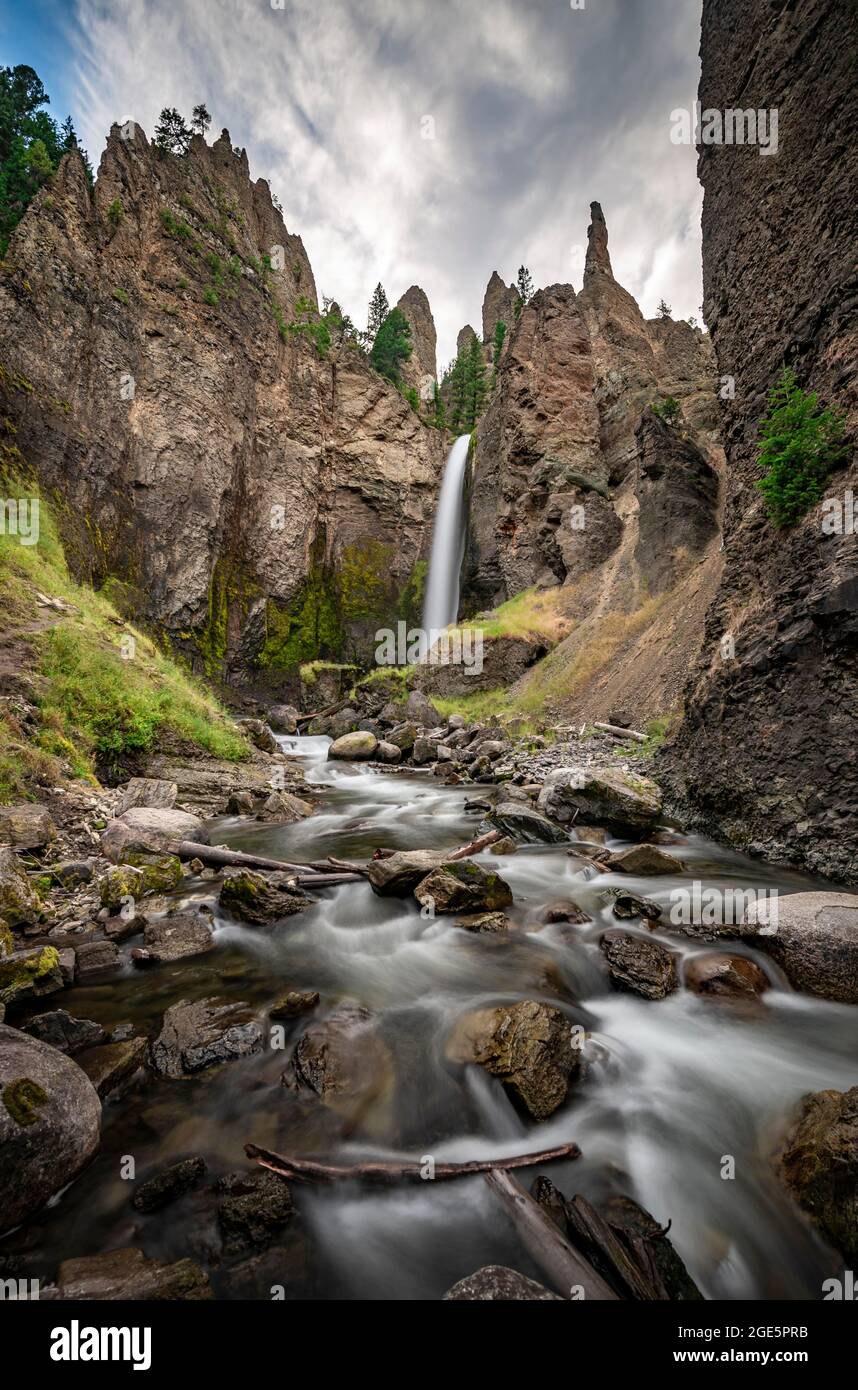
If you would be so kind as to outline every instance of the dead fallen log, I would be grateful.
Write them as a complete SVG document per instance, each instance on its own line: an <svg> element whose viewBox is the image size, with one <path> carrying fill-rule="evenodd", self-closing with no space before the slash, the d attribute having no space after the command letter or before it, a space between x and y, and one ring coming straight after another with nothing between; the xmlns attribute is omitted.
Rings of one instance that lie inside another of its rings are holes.
<svg viewBox="0 0 858 1390"><path fill-rule="evenodd" d="M197 858L202 862L214 867L233 867L269 871L278 871L297 876L294 882L303 887L318 888L359 881L363 875L357 872L318 872L310 865L292 863L232 850L219 846L212 846L189 841L171 841L167 847L168 851L183 859Z"/></svg>
<svg viewBox="0 0 858 1390"><path fill-rule="evenodd" d="M586 1258L569 1243L555 1224L506 1168L511 1165L505 1164L488 1173L484 1179L493 1193L501 1202L510 1217L525 1248L556 1292L568 1299L580 1298L579 1289L586 1301L619 1301L618 1296Z"/></svg>
<svg viewBox="0 0 858 1390"><path fill-rule="evenodd" d="M646 742L647 735L641 732L602 722L595 722L593 725L594 728L615 737L625 739L630 739L637 742Z"/></svg>
<svg viewBox="0 0 858 1390"><path fill-rule="evenodd" d="M350 702L345 698L329 706L317 711L303 715L299 715L296 719L296 724L299 728L303 724L307 724L314 719L328 717L333 715L348 707Z"/></svg>
<svg viewBox="0 0 858 1390"><path fill-rule="evenodd" d="M565 1203L565 1213L569 1231L578 1248L602 1270L614 1286L634 1301L656 1301L666 1297L660 1282L656 1283L647 1270L636 1263L615 1233L599 1213L582 1195L577 1194Z"/></svg>
<svg viewBox="0 0 858 1390"><path fill-rule="evenodd" d="M248 1142L245 1147L246 1155L285 1179L313 1184L326 1183L343 1180L355 1180L385 1184L400 1181L438 1181L539 1165L559 1159L576 1159L581 1155L577 1144L571 1143L524 1155L459 1163L435 1162L431 1179L425 1176L427 1170L425 1162L374 1161L349 1165L326 1164L315 1160L281 1155Z"/></svg>
<svg viewBox="0 0 858 1390"><path fill-rule="evenodd" d="M502 837L502 831L494 829L466 844L449 851L437 851L443 853L445 862L453 862L477 854ZM374 851L372 860L385 859L400 851L386 848L379 848Z"/></svg>

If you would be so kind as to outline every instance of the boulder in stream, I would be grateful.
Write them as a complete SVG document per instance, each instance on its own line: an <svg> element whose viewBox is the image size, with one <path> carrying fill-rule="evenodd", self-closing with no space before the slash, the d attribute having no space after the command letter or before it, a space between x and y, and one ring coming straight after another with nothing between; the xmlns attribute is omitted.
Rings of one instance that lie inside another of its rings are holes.
<svg viewBox="0 0 858 1390"><path fill-rule="evenodd" d="M684 866L680 860L652 844L638 844L618 853L612 854L606 862L610 867L632 875L650 876L655 875L669 875L682 873Z"/></svg>
<svg viewBox="0 0 858 1390"><path fill-rule="evenodd" d="M58 992L66 986L59 953L54 946L44 946L16 951L0 960L0 1003L8 1008L32 1003L36 999Z"/></svg>
<svg viewBox="0 0 858 1390"><path fill-rule="evenodd" d="M612 984L617 988L651 1000L661 1000L678 987L678 975L675 955L660 943L613 927L603 934L600 945L608 966Z"/></svg>
<svg viewBox="0 0 858 1390"><path fill-rule="evenodd" d="M298 1093L314 1093L332 1110L346 1113L355 1118L374 1102L390 1093L394 1081L393 1059L389 1048L379 1032L377 1021L369 1010L353 1001L343 1001L334 1011L309 1023L298 1042L292 1058L282 1078L283 1084Z"/></svg>
<svg viewBox="0 0 858 1390"><path fill-rule="evenodd" d="M263 1030L251 1006L241 1001L211 997L195 1001L182 1000L170 1007L164 1016L161 1032L152 1045L152 1057L155 1068L162 1075L175 1079L195 1074L206 1068L260 1051L263 1043Z"/></svg>
<svg viewBox="0 0 858 1390"><path fill-rule="evenodd" d="M501 1081L537 1120L546 1119L564 1102L570 1080L580 1067L580 1054L573 1048L569 1021L559 1010L538 1001L525 1000L517 1003L477 1010L464 1015L458 1020L448 1041L446 1055L453 1063L478 1063Z"/></svg>
<svg viewBox="0 0 858 1390"><path fill-rule="evenodd" d="M198 1301L214 1298L208 1277L199 1265L189 1259L182 1259L168 1265L148 1258L141 1249L127 1247L108 1252L66 1260L60 1264L58 1274L59 1299L73 1301Z"/></svg>
<svg viewBox="0 0 858 1390"><path fill-rule="evenodd" d="M756 903L746 911L743 924L737 929L742 938L770 956L783 970L794 989L843 1003L858 1004L858 895L844 893L810 892L770 898Z"/></svg>
<svg viewBox="0 0 858 1390"><path fill-rule="evenodd" d="M186 911L175 913L145 924L143 947L132 951L132 957L137 964L157 963L163 964L206 953L215 948L211 918L201 912Z"/></svg>
<svg viewBox="0 0 858 1390"><path fill-rule="evenodd" d="M849 1267L858 1269L858 1086L844 1093L830 1089L805 1096L799 1106L793 1128L780 1155L779 1166L782 1179L797 1201L808 1213L823 1236L843 1257Z"/></svg>
<svg viewBox="0 0 858 1390"><path fill-rule="evenodd" d="M78 1019L69 1014L66 1010L59 1009L41 1013L22 1027L22 1031L62 1052L72 1054L86 1047L96 1045L104 1040L105 1034L103 1027L92 1020Z"/></svg>
<svg viewBox="0 0 858 1390"><path fill-rule="evenodd" d="M556 769L548 774L538 799L539 809L554 820L564 825L568 823L606 825L621 832L625 830L638 831L647 829L659 819L662 807L662 794L657 784L649 778L625 772L618 768L592 768L571 767Z"/></svg>
<svg viewBox="0 0 858 1390"><path fill-rule="evenodd" d="M378 739L371 732L355 730L335 739L328 748L328 760L367 760L374 757L378 744Z"/></svg>
<svg viewBox="0 0 858 1390"><path fill-rule="evenodd" d="M769 988L769 982L763 970L754 962L745 957L718 952L706 952L694 956L686 961L683 974L683 982L687 988L702 996L722 999L745 1000L757 998Z"/></svg>
<svg viewBox="0 0 858 1390"><path fill-rule="evenodd" d="M499 874L485 869L473 860L468 858L442 864L427 875L414 889L414 895L422 905L438 913L460 912L469 913L497 911L511 905L513 898L509 886Z"/></svg>
<svg viewBox="0 0 858 1390"><path fill-rule="evenodd" d="M277 704L268 709L268 725L276 733L290 735L295 735L298 731L297 720L300 714L293 706L286 704Z"/></svg>
<svg viewBox="0 0 858 1390"><path fill-rule="evenodd" d="M206 1171L206 1163L202 1157L196 1156L179 1161L159 1171L136 1187L131 1199L132 1206L138 1211L145 1213L155 1212L168 1205L193 1187Z"/></svg>
<svg viewBox="0 0 858 1390"><path fill-rule="evenodd" d="M232 915L254 925L268 924L315 906L315 900L302 895L293 887L295 880L289 873L280 871L265 873L240 868L226 874L219 896L220 905Z"/></svg>
<svg viewBox="0 0 858 1390"><path fill-rule="evenodd" d="M56 1193L75 1178L95 1154L100 1141L101 1104L93 1086L79 1066L67 1056L38 1039L0 1024L0 1232L13 1228L42 1207Z"/></svg>
<svg viewBox="0 0 858 1390"><path fill-rule="evenodd" d="M371 860L367 872L368 881L375 892L382 896L395 895L404 895L412 891L432 870L444 862L444 851L415 850L411 851L397 851L390 855Z"/></svg>
<svg viewBox="0 0 858 1390"><path fill-rule="evenodd" d="M101 1098L114 1097L125 1093L129 1086L145 1079L149 1060L149 1043L144 1035L89 1048L81 1056L80 1063Z"/></svg>
<svg viewBox="0 0 858 1390"><path fill-rule="evenodd" d="M257 819L261 821L269 821L281 824L291 824L303 820L313 813L314 808L311 803L288 792L282 791L274 791L265 801L257 814Z"/></svg>
<svg viewBox="0 0 858 1390"><path fill-rule="evenodd" d="M200 817L174 809L133 807L109 822L101 838L102 853L114 863L122 863L128 851L161 852L169 849L172 841L187 840L205 844L210 840Z"/></svg>
<svg viewBox="0 0 858 1390"><path fill-rule="evenodd" d="M529 805L516 801L501 801L487 816L488 822L518 843L568 843L568 830L553 821L541 811Z"/></svg>
<svg viewBox="0 0 858 1390"><path fill-rule="evenodd" d="M257 1169L250 1172L237 1172L225 1175L217 1182L217 1191L223 1195L218 1206L218 1223L224 1242L224 1252L230 1256L250 1250L267 1249L294 1215L294 1206L289 1188L284 1179L267 1169Z"/></svg>

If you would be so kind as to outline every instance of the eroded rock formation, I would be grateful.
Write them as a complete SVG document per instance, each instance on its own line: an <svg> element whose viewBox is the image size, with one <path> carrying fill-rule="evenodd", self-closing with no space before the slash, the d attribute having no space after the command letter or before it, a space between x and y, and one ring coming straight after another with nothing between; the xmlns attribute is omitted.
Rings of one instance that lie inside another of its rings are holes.
<svg viewBox="0 0 858 1390"><path fill-rule="evenodd" d="M130 614L159 628L194 665L210 674L277 679L312 657L368 654L376 627L419 612L420 573L446 446L440 432L427 429L397 390L377 374L349 340L334 332L329 348L314 335L315 284L300 237L290 235L263 179L251 183L244 151L233 149L226 131L211 147L196 137L186 157L160 156L137 125L127 137L114 125L91 193L79 157L71 154L28 211L13 239L0 284L3 414L17 431L13 443L61 505L65 538L80 575L111 583ZM420 366L434 357L428 327L416 333Z"/></svg>
<svg viewBox="0 0 858 1390"><path fill-rule="evenodd" d="M854 882L858 879L858 774L854 752L858 660L858 553L850 526L824 535L818 505L794 526L778 529L769 521L758 489L757 436L768 393L786 363L794 369L800 384L846 415L853 443L858 423L858 372L856 358L858 203L846 172L854 163L853 132L858 115L853 56L858 48L858 14L835 0L704 0L700 99L703 108L778 109L780 153L762 157L755 146L701 146L698 168L705 192L703 223L705 310L722 376L734 379L736 397L719 402L729 471L724 517L725 575L707 619L705 640L688 693L683 726L660 771L672 781L677 808L707 830L764 853ZM854 461L840 467L828 480L827 497L840 499L845 515L858 482Z"/></svg>
<svg viewBox="0 0 858 1390"><path fill-rule="evenodd" d="M428 298L420 286L412 285L395 305L405 314L411 327L412 339L412 355L402 367L402 376L406 384L417 390L421 400L427 401L431 399L437 376L436 350L437 342L435 326Z"/></svg>

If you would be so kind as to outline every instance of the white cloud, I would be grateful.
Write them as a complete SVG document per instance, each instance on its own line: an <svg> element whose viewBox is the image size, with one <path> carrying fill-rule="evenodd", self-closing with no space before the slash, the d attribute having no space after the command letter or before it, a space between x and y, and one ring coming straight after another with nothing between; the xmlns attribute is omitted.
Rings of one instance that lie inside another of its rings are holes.
<svg viewBox="0 0 858 1390"><path fill-rule="evenodd" d="M573 11L558 0L290 0L282 11L256 0L78 0L77 106L82 137L95 157L113 120L132 116L150 132L163 105L186 111L200 100L247 150L253 175L267 177L283 203L287 225L304 239L320 290L333 296L361 323L375 282L382 280L392 302L415 281L428 293L439 332L439 362L452 357L457 331L466 320L479 325L483 290L493 268L510 281L524 260L539 284L581 279L569 249L585 240L590 200L600 199L608 221L615 272L651 311L662 294L686 315L699 305L699 198L693 150L669 144L668 112L694 99L699 8L682 0L652 0L632 8L618 0L589 0L585 11ZM421 139L421 119L429 115L435 122L435 139Z"/></svg>

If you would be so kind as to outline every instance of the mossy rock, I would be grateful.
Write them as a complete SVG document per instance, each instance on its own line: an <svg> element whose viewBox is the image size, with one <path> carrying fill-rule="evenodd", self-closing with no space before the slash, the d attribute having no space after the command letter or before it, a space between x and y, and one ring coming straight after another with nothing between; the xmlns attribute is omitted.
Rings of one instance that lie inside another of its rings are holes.
<svg viewBox="0 0 858 1390"><path fill-rule="evenodd" d="M241 870L227 873L219 895L219 904L233 915L247 922L258 925L274 922L315 905L314 901L295 892L289 887L291 880L287 874L277 873L265 875L249 870Z"/></svg>
<svg viewBox="0 0 858 1390"><path fill-rule="evenodd" d="M10 957L0 962L0 1003L7 1005L26 1003L32 1000L58 991L63 988L63 982L58 951L52 945L41 948L13 953Z"/></svg>
<svg viewBox="0 0 858 1390"><path fill-rule="evenodd" d="M175 855L138 852L132 852L124 856L128 865L141 871L143 876L142 891L143 895L155 893L168 893L178 888L184 876L180 860Z"/></svg>
<svg viewBox="0 0 858 1390"><path fill-rule="evenodd" d="M0 917L11 927L28 926L37 924L43 915L42 903L15 854L9 848L0 848Z"/></svg>
<svg viewBox="0 0 858 1390"><path fill-rule="evenodd" d="M415 888L414 895L420 903L438 913L459 912L494 912L509 906L513 900L509 885L497 873L486 870L472 860L467 859L443 864L429 874Z"/></svg>
<svg viewBox="0 0 858 1390"><path fill-rule="evenodd" d="M100 900L103 906L114 912L118 911L125 899L138 899L143 894L143 874L139 869L124 863L109 869L100 882Z"/></svg>
<svg viewBox="0 0 858 1390"><path fill-rule="evenodd" d="M0 919L0 961L6 959L13 953L15 946L11 929L5 920Z"/></svg>
<svg viewBox="0 0 858 1390"><path fill-rule="evenodd" d="M35 1123L38 1117L37 1107L46 1104L49 1098L43 1087L29 1078L19 1078L5 1086L2 1092L2 1100L8 1113L17 1124L25 1126Z"/></svg>

